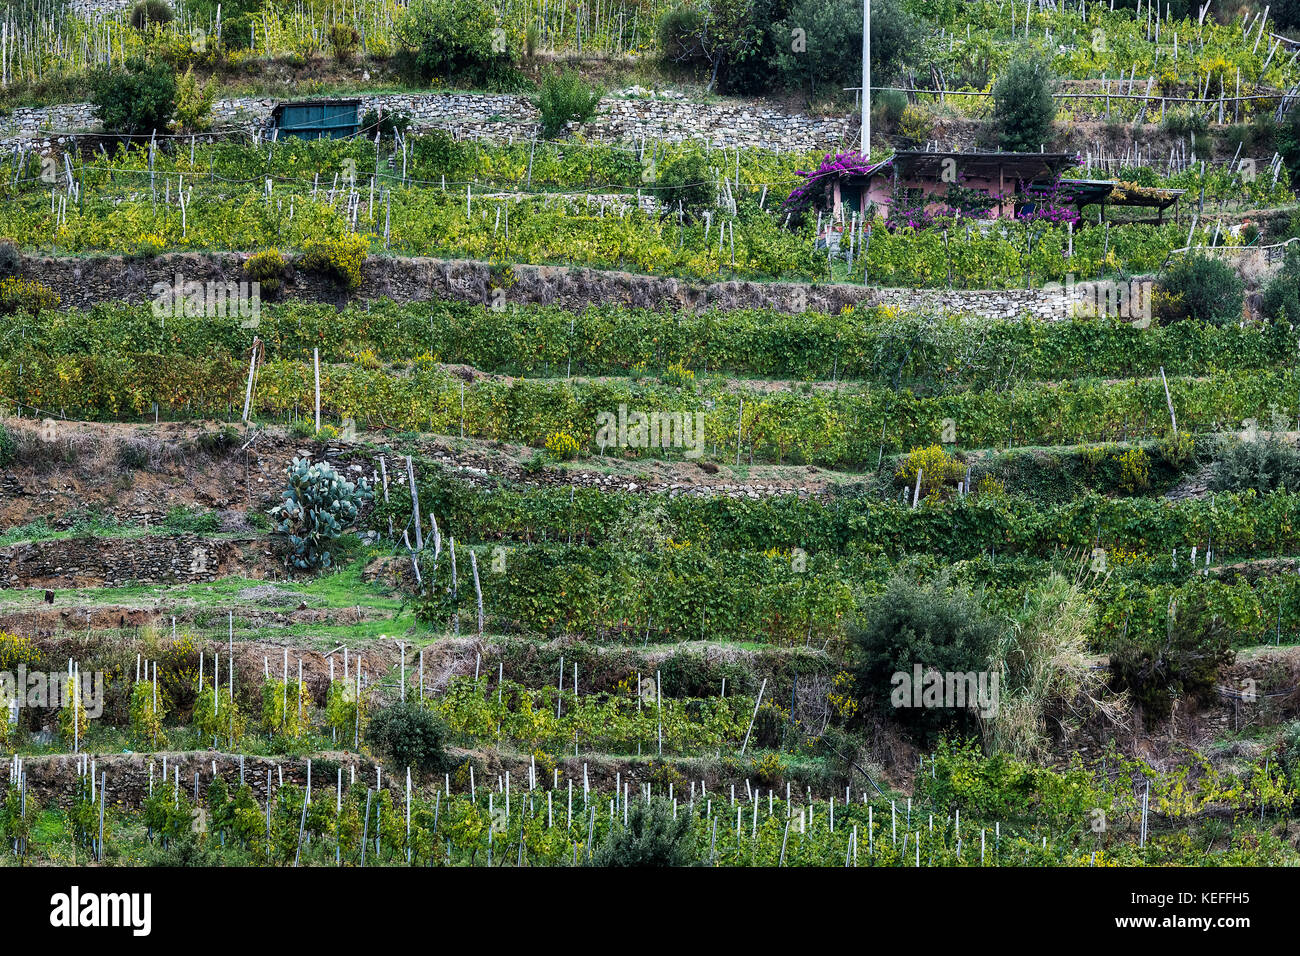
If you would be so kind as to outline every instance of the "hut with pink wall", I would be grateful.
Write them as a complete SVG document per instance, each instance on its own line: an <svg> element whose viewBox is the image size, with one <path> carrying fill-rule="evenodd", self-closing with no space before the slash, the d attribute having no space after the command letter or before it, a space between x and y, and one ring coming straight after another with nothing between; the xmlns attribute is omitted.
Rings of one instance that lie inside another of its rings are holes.
<svg viewBox="0 0 1300 956"><path fill-rule="evenodd" d="M830 239L857 219L861 224L879 216L892 226L923 225L930 216L950 214L955 206L971 218L992 219L1030 214L1053 215L1063 211L1069 219L1081 219L1084 205L1098 206L1097 222L1104 221L1106 205L1143 206L1157 209L1161 221L1167 207L1177 204L1183 190L1134 189L1112 180L1063 179L1060 174L1078 160L1072 154L959 151L897 150L891 157L873 165L861 164L862 171L830 177L819 208L831 214L823 222L822 235Z"/></svg>

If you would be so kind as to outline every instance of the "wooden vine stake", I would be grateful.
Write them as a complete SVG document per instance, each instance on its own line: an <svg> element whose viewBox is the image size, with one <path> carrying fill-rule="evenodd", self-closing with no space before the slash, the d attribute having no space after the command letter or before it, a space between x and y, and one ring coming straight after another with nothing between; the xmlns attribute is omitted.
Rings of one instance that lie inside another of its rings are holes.
<svg viewBox="0 0 1300 956"><path fill-rule="evenodd" d="M315 428L318 433L321 427L320 407L321 403L320 371L319 354L319 349L314 347L313 351L314 367L315 389Z"/></svg>
<svg viewBox="0 0 1300 956"><path fill-rule="evenodd" d="M483 639L485 626L485 620L483 599L475 552L471 551L471 567L476 597L478 638Z"/></svg>
<svg viewBox="0 0 1300 956"><path fill-rule="evenodd" d="M260 337L255 337L253 343L250 353L250 363L244 407L241 421L247 422L249 417L251 404L254 376L258 351L261 344Z"/></svg>
<svg viewBox="0 0 1300 956"><path fill-rule="evenodd" d="M756 701L755 709L750 721L740 753L743 757L758 712L763 694L765 689L766 679L764 679L760 687L760 691Z"/></svg>
<svg viewBox="0 0 1300 956"><path fill-rule="evenodd" d="M1167 382L1163 366L1160 366L1160 372L1171 420L1174 435L1176 438L1178 432L1175 413L1170 391Z"/></svg>
<svg viewBox="0 0 1300 956"><path fill-rule="evenodd" d="M411 456L406 456L409 486L411 494L417 550L423 550L423 541L420 517L418 495Z"/></svg>

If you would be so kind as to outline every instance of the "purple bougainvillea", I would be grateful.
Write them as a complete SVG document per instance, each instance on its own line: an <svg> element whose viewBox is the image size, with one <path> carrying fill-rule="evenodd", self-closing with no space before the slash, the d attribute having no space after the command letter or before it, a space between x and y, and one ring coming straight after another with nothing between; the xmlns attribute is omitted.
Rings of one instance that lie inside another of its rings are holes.
<svg viewBox="0 0 1300 956"><path fill-rule="evenodd" d="M828 208L831 204L831 190L835 182L854 176L864 176L883 166L884 162L872 165L867 158L856 152L845 152L834 154L826 154L817 170L811 171L795 171L804 181L792 191L782 205L783 209L790 213L795 221L800 220L805 213L821 204Z"/></svg>
<svg viewBox="0 0 1300 956"><path fill-rule="evenodd" d="M1025 199L1033 203L1033 209L1017 213L1017 220L1025 223L1036 222L1059 225L1064 224L1078 224L1081 218L1076 208L1063 204L1060 200L1061 183L1057 182L1046 188L1035 188L1022 186L1021 191Z"/></svg>

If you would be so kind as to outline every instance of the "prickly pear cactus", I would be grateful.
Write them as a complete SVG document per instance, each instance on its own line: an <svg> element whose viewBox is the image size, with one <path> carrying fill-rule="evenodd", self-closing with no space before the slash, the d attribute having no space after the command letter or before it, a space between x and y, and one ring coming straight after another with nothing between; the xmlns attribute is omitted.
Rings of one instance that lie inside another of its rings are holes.
<svg viewBox="0 0 1300 956"><path fill-rule="evenodd" d="M369 499L371 492L368 484L363 478L355 484L343 477L328 463L312 463L307 459L295 458L287 470L288 485L282 493L283 502L268 511L278 532L287 536L290 546L289 565L300 570L312 570L331 567L329 547L355 523L361 503Z"/></svg>

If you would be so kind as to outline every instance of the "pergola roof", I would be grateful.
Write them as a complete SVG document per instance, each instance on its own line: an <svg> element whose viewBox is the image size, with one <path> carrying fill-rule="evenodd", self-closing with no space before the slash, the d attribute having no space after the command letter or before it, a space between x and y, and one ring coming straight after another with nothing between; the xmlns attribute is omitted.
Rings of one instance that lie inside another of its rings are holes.
<svg viewBox="0 0 1300 956"><path fill-rule="evenodd" d="M1163 210L1174 204L1186 190L1146 187L1114 180L1061 179L1058 184L1058 196L1064 202L1078 206L1098 204L1152 208Z"/></svg>
<svg viewBox="0 0 1300 956"><path fill-rule="evenodd" d="M1043 178L1054 180L1062 170L1073 164L1075 157L1067 153L1042 153L897 150L894 155L870 171L868 178L895 166L901 176L919 179L940 179L951 167L947 162L954 161L959 174L993 179L1000 174L1008 180L1029 182Z"/></svg>

